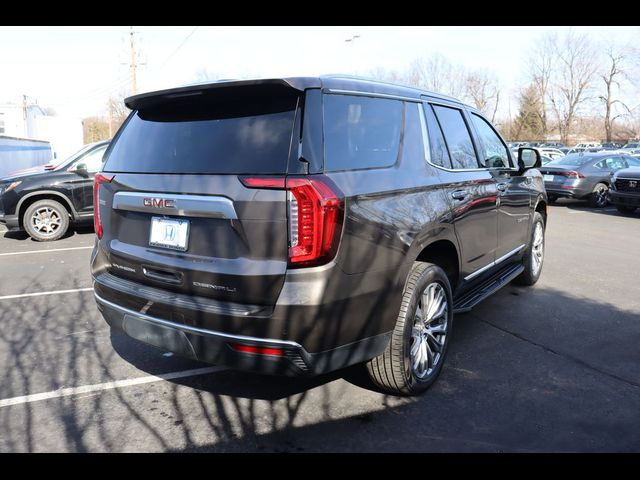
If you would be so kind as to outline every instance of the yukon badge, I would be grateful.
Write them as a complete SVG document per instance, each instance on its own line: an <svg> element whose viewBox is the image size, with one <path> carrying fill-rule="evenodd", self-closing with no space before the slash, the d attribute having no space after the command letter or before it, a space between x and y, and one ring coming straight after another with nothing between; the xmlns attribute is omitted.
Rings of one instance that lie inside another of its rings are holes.
<svg viewBox="0 0 640 480"><path fill-rule="evenodd" d="M176 208L175 204L175 200L170 199L158 198L152 198L148 197L143 199L143 204L145 207L162 208L170 208L174 209Z"/></svg>

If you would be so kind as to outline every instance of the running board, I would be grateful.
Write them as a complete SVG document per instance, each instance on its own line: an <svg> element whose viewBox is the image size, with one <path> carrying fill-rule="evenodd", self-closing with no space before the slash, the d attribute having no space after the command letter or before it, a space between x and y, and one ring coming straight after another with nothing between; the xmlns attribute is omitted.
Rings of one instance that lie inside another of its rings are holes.
<svg viewBox="0 0 640 480"><path fill-rule="evenodd" d="M461 313L469 311L475 306L488 297L510 282L524 271L524 266L520 263L516 263L507 266L472 290L454 301L454 313Z"/></svg>

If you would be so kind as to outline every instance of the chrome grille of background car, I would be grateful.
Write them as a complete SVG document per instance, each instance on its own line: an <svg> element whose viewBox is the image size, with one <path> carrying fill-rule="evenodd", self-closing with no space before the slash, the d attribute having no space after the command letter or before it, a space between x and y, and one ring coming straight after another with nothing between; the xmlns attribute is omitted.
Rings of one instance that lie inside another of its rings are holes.
<svg viewBox="0 0 640 480"><path fill-rule="evenodd" d="M617 179L615 183L616 190L626 192L640 192L640 179L634 180L636 179Z"/></svg>

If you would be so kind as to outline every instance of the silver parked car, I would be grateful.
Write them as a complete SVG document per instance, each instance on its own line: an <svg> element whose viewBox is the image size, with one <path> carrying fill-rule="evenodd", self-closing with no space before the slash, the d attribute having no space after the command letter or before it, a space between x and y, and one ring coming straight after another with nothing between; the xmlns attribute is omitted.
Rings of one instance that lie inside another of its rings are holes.
<svg viewBox="0 0 640 480"><path fill-rule="evenodd" d="M544 181L549 201L553 202L560 197L583 199L588 200L591 207L602 208L608 203L608 195L611 174L618 170L632 166L640 166L640 159L618 152L601 151L594 153L585 152L576 154L571 154L548 163L540 169L544 176Z"/></svg>

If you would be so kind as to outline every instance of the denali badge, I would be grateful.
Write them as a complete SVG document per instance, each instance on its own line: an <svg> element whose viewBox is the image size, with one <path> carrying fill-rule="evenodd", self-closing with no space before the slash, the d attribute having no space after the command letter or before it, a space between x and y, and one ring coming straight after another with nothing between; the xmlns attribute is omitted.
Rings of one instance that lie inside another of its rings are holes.
<svg viewBox="0 0 640 480"><path fill-rule="evenodd" d="M225 286L209 284L195 281L193 283L194 286L203 288L207 288L219 291L225 291L229 293L236 293L236 288L233 288Z"/></svg>
<svg viewBox="0 0 640 480"><path fill-rule="evenodd" d="M170 199L156 198L143 198L143 204L145 207L164 208L171 208L175 209L175 200Z"/></svg>

